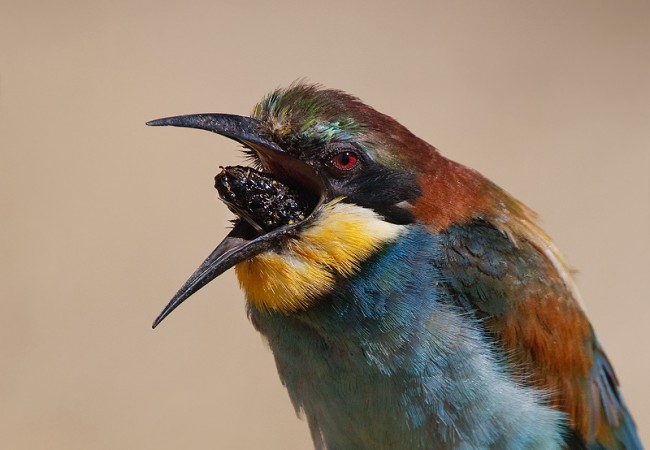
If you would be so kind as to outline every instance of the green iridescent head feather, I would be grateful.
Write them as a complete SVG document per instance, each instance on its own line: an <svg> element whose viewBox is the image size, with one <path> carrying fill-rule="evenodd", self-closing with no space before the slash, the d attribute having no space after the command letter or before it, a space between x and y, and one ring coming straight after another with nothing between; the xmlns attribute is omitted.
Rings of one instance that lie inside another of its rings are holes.
<svg viewBox="0 0 650 450"><path fill-rule="evenodd" d="M355 142L368 152L369 156L381 164L396 168L405 168L411 165L409 156L394 149L404 148L403 138L416 138L408 130L389 117L377 112L357 98L342 91L324 88L320 85L298 81L285 88L273 91L254 107L251 117L261 120L271 138L285 148L296 148L317 147L329 142Z"/></svg>

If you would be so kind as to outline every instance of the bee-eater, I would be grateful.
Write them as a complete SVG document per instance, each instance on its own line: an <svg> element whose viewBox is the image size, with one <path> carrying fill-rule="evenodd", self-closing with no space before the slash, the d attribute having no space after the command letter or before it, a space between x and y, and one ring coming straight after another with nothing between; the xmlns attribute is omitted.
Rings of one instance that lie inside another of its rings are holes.
<svg viewBox="0 0 650 450"><path fill-rule="evenodd" d="M394 120L341 91L301 82L273 92L256 105L250 117L209 113L158 119L147 124L197 128L214 132L242 143L254 164L252 170L229 169L217 180L232 210L239 214L232 230L187 281L156 320L154 326L196 291L232 266L245 293L250 322L268 340L280 376L296 409L306 416L316 449L641 449L633 420L620 393L616 376L586 316L566 262L527 207L475 171L450 160ZM281 223L283 203L277 192L286 192L305 205L305 212L292 206L291 219ZM247 198L271 199L265 208L247 205Z"/></svg>

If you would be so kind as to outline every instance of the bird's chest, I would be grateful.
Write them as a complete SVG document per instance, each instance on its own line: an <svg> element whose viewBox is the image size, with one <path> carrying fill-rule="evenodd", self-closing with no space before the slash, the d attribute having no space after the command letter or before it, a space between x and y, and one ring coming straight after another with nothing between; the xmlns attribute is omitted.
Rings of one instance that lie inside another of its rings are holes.
<svg viewBox="0 0 650 450"><path fill-rule="evenodd" d="M258 329L267 339L274 354L279 375L286 387L297 410L301 411L309 422L315 442L323 441L328 449L347 448L369 449L396 448L424 448L420 444L427 441L424 433L419 433L418 428L426 419L414 406L415 395L410 395L405 392L411 388L415 390L418 382L409 371L397 371L395 364L399 358L404 365L411 364L405 348L393 348L389 352L381 336L373 343L361 336L362 331L351 324L342 324L337 335L324 335L304 323L299 323L276 317L274 321L267 316L258 316L253 313L251 318Z"/></svg>
<svg viewBox="0 0 650 450"><path fill-rule="evenodd" d="M423 401L417 391L423 375L419 369L426 366L425 337L415 322L418 312L426 316L426 310L436 304L436 285L430 256L425 256L424 248L413 244L410 234L398 243L388 246L365 260L354 276L334 280L328 293L317 298L309 309L289 314L261 309L250 303L250 316L254 325L266 338L274 354L279 374L288 391L295 406L304 412L316 437L322 435L330 448L399 448L410 442L409 448L424 448L419 444L427 440L415 430L425 431L424 422L428 420L417 403ZM413 254L408 265L403 263L402 256L416 247L422 250Z"/></svg>
<svg viewBox="0 0 650 450"><path fill-rule="evenodd" d="M279 374L297 410L302 411L309 422L317 448L340 449L397 449L458 448L461 444L468 448L558 448L562 416L544 405L540 396L509 379L476 320L455 306L445 285L437 238L420 229L414 229L366 260L354 276L336 280L330 293L317 298L309 309L289 314L256 307L254 303L249 303L251 321L266 338L274 354Z"/></svg>
<svg viewBox="0 0 650 450"><path fill-rule="evenodd" d="M296 408L303 411L310 424L315 441L324 440L329 448L379 449L384 448L427 448L432 441L432 434L446 434L446 430L438 430L436 424L440 418L454 422L442 406L439 416L432 415L428 404L435 395L443 405L445 393L429 386L434 377L441 380L440 386L449 386L448 380L455 378L454 359L460 357L450 352L432 353L433 347L450 348L457 339L459 320L451 310L442 306L435 267L432 263L433 244L427 234L410 233L401 240L369 258L351 278L337 280L329 293L318 298L312 307L305 311L288 314L259 309L251 303L250 317L256 328L266 337L275 357L279 374Z"/></svg>

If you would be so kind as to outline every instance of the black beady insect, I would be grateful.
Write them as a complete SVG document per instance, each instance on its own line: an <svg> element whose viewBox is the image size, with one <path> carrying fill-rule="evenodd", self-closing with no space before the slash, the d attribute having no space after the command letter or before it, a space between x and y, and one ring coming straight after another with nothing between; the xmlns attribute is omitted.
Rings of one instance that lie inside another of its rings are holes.
<svg viewBox="0 0 650 450"><path fill-rule="evenodd" d="M304 220L310 209L309 202L300 192L275 179L269 175L249 167L236 166L223 167L221 172L215 177L215 186L221 198L231 211L241 218L247 221L259 231L269 231L284 225L295 223Z"/></svg>

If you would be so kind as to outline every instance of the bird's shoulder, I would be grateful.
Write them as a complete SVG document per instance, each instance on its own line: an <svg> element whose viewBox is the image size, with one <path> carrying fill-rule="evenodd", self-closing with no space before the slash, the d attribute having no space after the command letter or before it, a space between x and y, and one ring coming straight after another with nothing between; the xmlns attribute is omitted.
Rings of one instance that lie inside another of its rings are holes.
<svg viewBox="0 0 650 450"><path fill-rule="evenodd" d="M566 413L574 441L589 448L641 448L634 425L620 393L614 372L596 337L581 305L569 271L561 256L548 237L527 217L514 218L509 222L492 223L489 219L477 218L462 224L454 224L442 232L443 246L442 270L453 301L479 319L487 335L501 352L511 374L519 384L538 388L547 391L550 405Z"/></svg>

